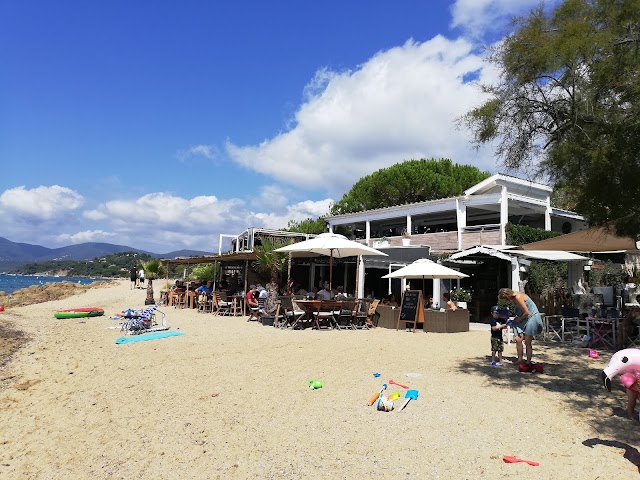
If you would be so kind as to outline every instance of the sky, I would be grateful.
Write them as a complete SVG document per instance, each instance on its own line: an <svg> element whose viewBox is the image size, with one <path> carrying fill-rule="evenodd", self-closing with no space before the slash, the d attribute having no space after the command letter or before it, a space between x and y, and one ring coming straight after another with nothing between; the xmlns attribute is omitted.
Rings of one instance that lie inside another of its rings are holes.
<svg viewBox="0 0 640 480"><path fill-rule="evenodd" d="M283 228L292 220L322 217L359 179L375 171L412 158L446 158L496 174L498 166L491 147L473 149L469 132L456 125L456 119L485 99L477 84L495 82L498 74L483 58L487 48L508 34L511 16L527 14L540 0L365 0L305 2L291 0L222 2L209 1L115 0L106 2L25 0L0 4L0 235L10 240L53 248L85 242L107 242L157 253L186 249L218 252L220 235L237 235L249 227Z"/></svg>

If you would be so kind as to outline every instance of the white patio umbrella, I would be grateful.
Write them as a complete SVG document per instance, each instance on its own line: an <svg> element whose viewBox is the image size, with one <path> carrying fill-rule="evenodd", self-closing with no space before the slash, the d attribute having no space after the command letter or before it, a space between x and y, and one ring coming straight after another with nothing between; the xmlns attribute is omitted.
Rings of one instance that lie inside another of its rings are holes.
<svg viewBox="0 0 640 480"><path fill-rule="evenodd" d="M323 233L314 238L276 249L275 252L285 252L300 256L308 256L321 255L330 257L330 289L332 284L332 270L333 258L339 258L370 255L387 256L387 254L378 250L348 239L343 235L331 233Z"/></svg>
<svg viewBox="0 0 640 480"><path fill-rule="evenodd" d="M468 275L434 262L428 259L421 258L410 264L395 271L383 276L382 278L394 278L417 279L459 279L468 277Z"/></svg>
<svg viewBox="0 0 640 480"><path fill-rule="evenodd" d="M423 279L423 291L424 289L424 279L460 279L468 277L468 275L434 262L428 259L423 258L417 260L410 264L395 271L383 276L382 278L394 278L419 279Z"/></svg>

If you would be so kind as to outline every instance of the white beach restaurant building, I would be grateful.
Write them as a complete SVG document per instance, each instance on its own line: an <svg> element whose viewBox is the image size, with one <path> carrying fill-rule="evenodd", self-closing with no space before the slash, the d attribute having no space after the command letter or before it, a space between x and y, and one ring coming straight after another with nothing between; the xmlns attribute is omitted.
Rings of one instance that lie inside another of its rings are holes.
<svg viewBox="0 0 640 480"><path fill-rule="evenodd" d="M358 272L357 293L362 296L372 293L378 298L392 291L398 299L405 286L400 280L381 279L382 275L401 267L418 258L433 258L444 253L452 254L442 263L468 274L470 278L459 280L461 286L473 290L474 296L470 309L471 317L479 321L496 301L497 292L501 287L521 288L520 278L532 259L541 259L565 261L579 260L583 257L564 252L517 250L506 244L506 227L508 223L539 228L566 234L587 228L582 215L552 207L550 202L551 186L501 174L496 174L468 189L460 196L340 215L326 217L329 231L339 233L387 253L389 257L362 257L360 267L352 273ZM442 292L453 288L459 281L428 281L426 296L433 296L435 302L439 301ZM582 263L572 270L576 276L581 274ZM413 288L422 288L416 284ZM570 283L576 279L569 278Z"/></svg>

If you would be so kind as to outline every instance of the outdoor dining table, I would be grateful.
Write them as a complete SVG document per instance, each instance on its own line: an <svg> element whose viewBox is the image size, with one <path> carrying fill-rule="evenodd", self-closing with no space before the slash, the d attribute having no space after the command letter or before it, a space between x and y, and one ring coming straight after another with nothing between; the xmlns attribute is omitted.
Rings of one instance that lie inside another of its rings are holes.
<svg viewBox="0 0 640 480"><path fill-rule="evenodd" d="M334 317L333 312L337 310L339 311L344 303L343 301L327 300L295 300L296 304L305 311L305 315L295 320L294 324L291 327L295 329L299 322L306 321L312 322L315 324L314 328L320 330L319 313L323 311L330 312L332 313L328 318L331 329L337 327L337 322Z"/></svg>

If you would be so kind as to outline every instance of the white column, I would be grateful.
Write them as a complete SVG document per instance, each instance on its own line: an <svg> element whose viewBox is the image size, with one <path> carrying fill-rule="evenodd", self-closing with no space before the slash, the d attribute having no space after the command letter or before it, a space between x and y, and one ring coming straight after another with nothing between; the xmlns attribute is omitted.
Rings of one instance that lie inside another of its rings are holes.
<svg viewBox="0 0 640 480"><path fill-rule="evenodd" d="M458 250L462 250L462 237L463 231L466 226L466 204L458 199L456 199L456 212L458 232L458 247L457 245Z"/></svg>
<svg viewBox="0 0 640 480"><path fill-rule="evenodd" d="M334 233L333 230L333 226L334 225L330 224L328 226L328 232L330 233Z"/></svg>
<svg viewBox="0 0 640 480"><path fill-rule="evenodd" d="M412 231L412 219L411 215L407 215L406 218L406 230L407 234L411 235Z"/></svg>
<svg viewBox="0 0 640 480"><path fill-rule="evenodd" d="M506 225L508 222L508 206L507 189L504 185L501 192L500 211L500 221L501 241L501 245L506 245Z"/></svg>
<svg viewBox="0 0 640 480"><path fill-rule="evenodd" d="M520 277L520 265L517 257L511 257L511 284L510 288L517 291L521 289L519 287Z"/></svg>
<svg viewBox="0 0 640 480"><path fill-rule="evenodd" d="M551 197L547 198L547 203L545 211L545 230L550 231L551 231L551 209L550 198Z"/></svg>
<svg viewBox="0 0 640 480"><path fill-rule="evenodd" d="M367 246L371 246L370 243L370 222L368 219L365 224L365 236L366 244Z"/></svg>
<svg viewBox="0 0 640 480"><path fill-rule="evenodd" d="M364 298L364 291L365 269L365 264L362 256L358 256L358 275L356 293L357 298ZM367 224L368 226L368 221Z"/></svg>
<svg viewBox="0 0 640 480"><path fill-rule="evenodd" d="M433 295L434 303L440 305L442 308L443 304L442 293L441 284L441 280L439 279L434 279L432 280L433 284ZM425 305L428 301L428 298L425 299Z"/></svg>

